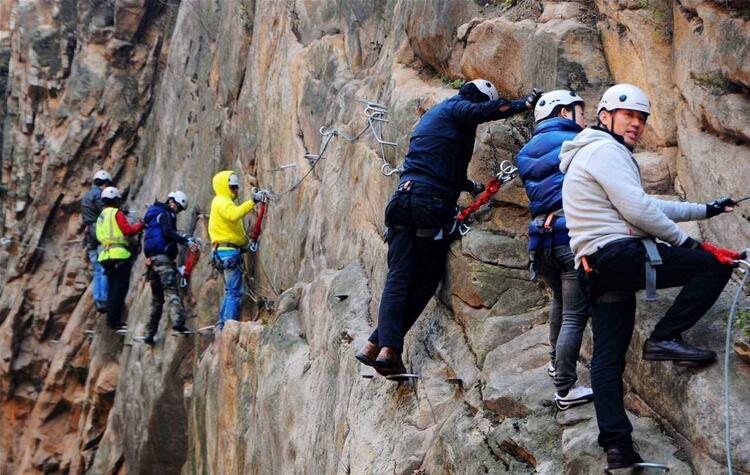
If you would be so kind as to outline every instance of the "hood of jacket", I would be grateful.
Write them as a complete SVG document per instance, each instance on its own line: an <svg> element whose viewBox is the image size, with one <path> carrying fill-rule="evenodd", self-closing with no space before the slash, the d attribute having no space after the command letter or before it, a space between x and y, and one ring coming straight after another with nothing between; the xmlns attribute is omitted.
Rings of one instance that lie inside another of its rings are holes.
<svg viewBox="0 0 750 475"><path fill-rule="evenodd" d="M213 177L212 182L214 192L216 196L227 197L225 198L233 199L231 191L229 187L229 177L235 173L231 170L223 170L218 173Z"/></svg>
<svg viewBox="0 0 750 475"><path fill-rule="evenodd" d="M589 145L599 142L602 144L607 143L615 144L620 147L629 155L632 153L623 145L616 140L613 136L606 132L592 128L587 128L578 134L573 140L563 142L560 153L560 169L564 174L568 169L572 161L580 150Z"/></svg>

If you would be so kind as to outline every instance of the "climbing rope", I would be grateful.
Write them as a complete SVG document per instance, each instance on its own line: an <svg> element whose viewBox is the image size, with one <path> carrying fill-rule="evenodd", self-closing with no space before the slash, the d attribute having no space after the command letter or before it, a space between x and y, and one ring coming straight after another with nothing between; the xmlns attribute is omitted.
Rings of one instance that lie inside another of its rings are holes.
<svg viewBox="0 0 750 475"><path fill-rule="evenodd" d="M737 261L748 268L739 270L744 274L740 284L737 289L731 306L728 320L725 344L724 371L724 396L725 401L724 408L725 430L725 446L728 474L733 475L732 459L731 436L730 394L731 376L729 367L730 357L730 349L732 342L732 329L733 321L736 315L738 303L742 292L745 287L750 275L750 263L746 260L742 259ZM748 253L748 249L744 252Z"/></svg>

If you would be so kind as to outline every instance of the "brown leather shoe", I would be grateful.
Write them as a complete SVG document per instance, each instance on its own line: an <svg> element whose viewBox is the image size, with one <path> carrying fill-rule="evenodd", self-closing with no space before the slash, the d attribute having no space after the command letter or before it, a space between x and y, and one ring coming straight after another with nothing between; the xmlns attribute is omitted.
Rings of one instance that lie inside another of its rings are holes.
<svg viewBox="0 0 750 475"><path fill-rule="evenodd" d="M358 352L354 356L359 362L367 366L375 367L375 360L380 350L380 348L372 342L368 341L366 345Z"/></svg>
<svg viewBox="0 0 750 475"><path fill-rule="evenodd" d="M400 352L392 348L384 347L381 351L374 363L374 366L378 372L383 375L403 374L407 371L402 361Z"/></svg>

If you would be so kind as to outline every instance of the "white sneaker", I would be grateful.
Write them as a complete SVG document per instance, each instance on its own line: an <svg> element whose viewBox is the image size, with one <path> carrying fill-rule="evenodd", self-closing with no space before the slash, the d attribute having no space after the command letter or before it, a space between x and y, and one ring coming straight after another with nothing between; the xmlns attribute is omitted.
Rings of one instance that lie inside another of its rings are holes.
<svg viewBox="0 0 750 475"><path fill-rule="evenodd" d="M547 374L550 378L554 378L556 374L555 367L552 362L548 362L547 369L546 368Z"/></svg>
<svg viewBox="0 0 750 475"><path fill-rule="evenodd" d="M555 396L555 403L559 410L565 410L575 406L587 403L593 401L593 393L592 389L584 386L578 386L568 391L567 395L563 397L556 393Z"/></svg>

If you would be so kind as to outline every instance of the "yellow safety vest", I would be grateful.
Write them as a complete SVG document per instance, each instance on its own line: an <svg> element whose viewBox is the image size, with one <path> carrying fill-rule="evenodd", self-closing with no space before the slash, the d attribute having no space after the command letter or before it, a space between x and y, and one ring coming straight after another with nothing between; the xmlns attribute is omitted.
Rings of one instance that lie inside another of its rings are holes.
<svg viewBox="0 0 750 475"><path fill-rule="evenodd" d="M102 211L97 220L96 225L96 237L100 244L98 261L101 262L114 259L127 259L132 256L128 248L128 242L126 237L117 222L116 218L117 208L113 207L107 207Z"/></svg>

